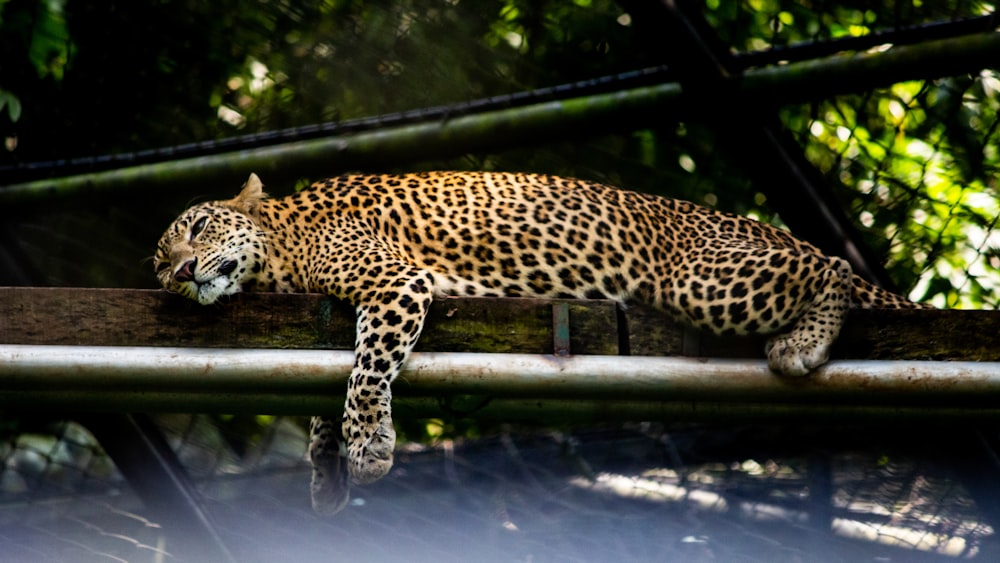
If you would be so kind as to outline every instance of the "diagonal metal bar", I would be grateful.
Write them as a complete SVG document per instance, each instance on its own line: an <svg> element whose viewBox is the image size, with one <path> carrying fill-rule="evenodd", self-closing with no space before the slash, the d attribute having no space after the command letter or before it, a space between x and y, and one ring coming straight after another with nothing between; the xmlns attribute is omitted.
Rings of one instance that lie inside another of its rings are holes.
<svg viewBox="0 0 1000 563"><path fill-rule="evenodd" d="M878 258L862 238L819 173L804 156L800 148L781 126L773 110L758 99L751 103L732 99L731 90L722 86L739 74L739 65L698 11L682 0L667 0L661 3L638 0L622 0L621 4L632 14L636 26L651 48L661 53L689 93L726 110L716 115L715 123L726 126L727 134L718 137L730 147L731 154L743 156L742 163L770 203L793 232L830 254L841 256L849 260L855 273L882 287L895 290L894 283Z"/></svg>
<svg viewBox="0 0 1000 563"><path fill-rule="evenodd" d="M216 531L215 527L201 504L200 498L182 465L158 429L146 415L108 414L88 413L76 418L91 431L125 477L132 488L161 523L170 540L167 551L184 559L223 562L235 562L234 558Z"/></svg>

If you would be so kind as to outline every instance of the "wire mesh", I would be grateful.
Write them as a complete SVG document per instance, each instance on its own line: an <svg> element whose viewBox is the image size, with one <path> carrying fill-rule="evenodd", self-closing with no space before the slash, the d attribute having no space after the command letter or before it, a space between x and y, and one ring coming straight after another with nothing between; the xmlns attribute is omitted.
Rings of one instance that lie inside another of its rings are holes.
<svg viewBox="0 0 1000 563"><path fill-rule="evenodd" d="M995 224L1000 213L994 160L984 155L996 154L1000 82L996 71L986 70L975 76L903 83L876 94L852 96L815 105L808 118L792 117L799 126L799 137L809 156L842 190L842 196L860 225L881 242L891 271L923 271L910 295L942 307L997 306L998 250L1000 243Z"/></svg>
<svg viewBox="0 0 1000 563"><path fill-rule="evenodd" d="M355 488L349 508L334 518L315 517L308 504L308 468L303 457L306 437L299 420L279 417L257 420L257 435L228 429L233 421L198 415L170 415L157 420L195 479L221 536L238 561L296 560L483 561L727 561L992 560L995 531L988 512L968 491L990 483L973 483L940 454L957 435L921 428L918 440L898 439L898 429L867 433L865 440L849 439L842 430L759 427L703 428L683 425L635 424L569 432L501 427L487 437L446 439L401 447L391 476L375 485ZM48 425L49 433L24 433L5 441L0 502L0 530L6 561L176 561L176 545L135 497L85 429L69 421Z"/></svg>

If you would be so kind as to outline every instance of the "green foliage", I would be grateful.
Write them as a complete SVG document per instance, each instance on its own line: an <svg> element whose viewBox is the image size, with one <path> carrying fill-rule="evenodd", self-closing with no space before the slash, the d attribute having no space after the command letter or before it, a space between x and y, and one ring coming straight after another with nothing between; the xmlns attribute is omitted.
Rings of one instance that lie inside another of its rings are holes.
<svg viewBox="0 0 1000 563"><path fill-rule="evenodd" d="M873 248L884 257L890 273L912 298L944 307L996 307L1000 302L1000 235L993 234L1000 208L997 178L1000 161L997 134L1000 85L996 71L985 71L977 76L957 77L931 82L902 83L887 89L818 101L808 106L781 108L785 126L797 134L809 160L823 171ZM854 3L824 4L819 10L812 4L775 0L753 0L746 3L711 1L706 15L722 38L742 50L755 50L819 39L861 35L899 25L913 25L992 13L994 6L988 3L949 1L917 3Z"/></svg>
<svg viewBox="0 0 1000 563"><path fill-rule="evenodd" d="M69 62L72 47L63 11L66 0L39 0L23 3L13 3L8 0L2 0L0 4L0 35L6 39L1 42L15 41L28 47L20 62L34 68L38 78L44 79L50 76L57 81L62 80L65 69ZM6 109L7 118L11 124L18 122L22 113L22 104L20 98L12 91L22 83L0 73L0 110Z"/></svg>
<svg viewBox="0 0 1000 563"><path fill-rule="evenodd" d="M1000 240L993 232L1000 209L996 179L998 167L996 139L982 125L998 123L997 74L986 70L979 77L942 80L935 83L902 83L886 90L824 102L811 109L811 115L790 108L786 115L792 127L806 130L802 140L811 160L823 169L834 183L844 188L843 197L862 227L867 228L871 243L887 256L889 269L900 279L913 279L916 283L910 297L949 307L976 307L996 302L1000 270L996 255ZM908 277L917 270L919 278Z"/></svg>
<svg viewBox="0 0 1000 563"><path fill-rule="evenodd" d="M10 92L0 89L0 112L5 109L11 123L16 123L20 117L22 110L20 100L15 95Z"/></svg>
<svg viewBox="0 0 1000 563"><path fill-rule="evenodd" d="M69 63L71 44L68 30L64 15L65 0L40 0L32 29L29 56L41 78L52 74L56 80L62 80L66 65Z"/></svg>
<svg viewBox="0 0 1000 563"><path fill-rule="evenodd" d="M631 51L627 28L614 21L620 14L612 2L601 2L602 8L558 2L549 3L500 1L460 2L382 0L373 2L351 2L301 7L301 19L312 22L308 27L274 31L279 40L250 45L240 72L229 78L221 102L229 122L240 129L254 131L381 114L469 100L591 77L598 73L635 68L610 53L612 41L622 42L620 57Z"/></svg>
<svg viewBox="0 0 1000 563"><path fill-rule="evenodd" d="M722 39L739 51L764 50L773 47L811 41L863 35L900 26L909 26L989 14L993 11L994 3L965 0L937 0L922 2L817 2L778 0L706 0L705 16Z"/></svg>
<svg viewBox="0 0 1000 563"><path fill-rule="evenodd" d="M0 0L0 135L17 141L0 152L0 164L137 150L440 105L566 83L660 64L662 57L646 47L628 15L612 0L373 0L180 2L176 0ZM948 306L997 306L1000 242L994 234L998 211L998 74L986 71L976 76L912 83L780 109L783 124L797 136L808 157L824 174L901 286L913 297ZM699 202L781 223L739 165L740 156L720 149L727 126L690 119L681 122L650 115L646 129L527 146L507 151L405 165L409 169L451 168L527 170L572 175ZM171 202L96 202L92 210L53 211L17 235L50 284L150 286L154 282L143 263L164 224L196 194L180 192ZM984 14L992 4L960 0L924 2L811 2L787 0L706 0L703 13L723 42L741 52ZM95 239L82 244L77 233L89 230ZM229 194L240 179L210 195ZM396 170L400 163L384 162L379 170Z"/></svg>
<svg viewBox="0 0 1000 563"><path fill-rule="evenodd" d="M61 80L65 69L69 62L72 46L64 14L65 0L35 0L31 2L12 2L5 0L0 2L0 31L14 37L28 47L26 57L41 78L51 75L57 80Z"/></svg>

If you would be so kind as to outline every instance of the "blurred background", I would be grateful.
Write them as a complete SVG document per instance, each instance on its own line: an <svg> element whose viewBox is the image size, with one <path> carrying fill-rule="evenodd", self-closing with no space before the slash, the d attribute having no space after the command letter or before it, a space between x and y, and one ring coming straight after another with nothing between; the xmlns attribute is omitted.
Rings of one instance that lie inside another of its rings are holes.
<svg viewBox="0 0 1000 563"><path fill-rule="evenodd" d="M675 82L688 92L682 103L630 119L596 118L591 126L533 136L531 143L505 143L485 128L485 150L368 154L358 162L315 163L307 174L275 162L267 191L279 196L326 176L355 171L508 170L556 173L692 201L784 226L831 252L854 248L856 271L912 298L945 308L995 308L1000 301L998 66L955 55L953 65L919 65L945 37L958 49L996 31L995 3L961 0L713 0L671 3L591 0L452 0L366 1L0 0L0 285L155 288L150 258L162 230L191 202L233 196L252 169L234 168L230 178L171 182L169 178L112 189L58 190L20 199L10 188L172 161L197 171L197 158L412 124L445 123L452 117ZM154 419L206 498L223 541L241 562L321 558L532 561L678 560L717 561L907 561L994 558L996 428L794 428L685 425L668 421L551 429L481 426L464 420L412 422L397 469L335 520L316 520L308 509L303 421L296 418L178 414ZM169 560L172 556L120 473L87 429L67 415L0 417L0 542L15 560ZM832 91L792 82L807 64L818 70L863 53L869 61L906 47L912 60L886 64L881 82L849 66ZM728 78L763 70L774 73L774 89L748 100L740 97Z"/></svg>
<svg viewBox="0 0 1000 563"><path fill-rule="evenodd" d="M551 2L430 1L340 2L98 2L7 0L0 11L0 137L0 179L5 185L123 165L143 151L261 134L258 146L268 144L267 134L289 128L376 117L547 88L669 65L708 84L709 68L683 69L692 54L668 50L654 16L643 13L644 2L579 1ZM901 292L942 307L995 307L998 259L993 228L997 213L997 72L986 70L901 82L872 90L846 80L838 96L817 91L808 102L772 107L757 103L749 107L721 86L689 120L668 108L649 114L643 127L614 132L614 123L595 124L594 134L563 139L557 130L531 144L494 152L408 162L365 160L369 170L482 169L552 172L690 200L779 223L773 187L752 181L746 164L760 147L738 142L750 119L773 113L804 154ZM29 209L2 199L4 269L0 281L9 284L115 287L154 287L147 260L161 231L191 200L231 196L250 172L246 169L217 185L177 185L152 193L140 183L107 197L51 198ZM786 47L836 45L833 40L889 33L871 49L935 37L934 24L957 24L993 13L993 4L973 1L819 2L713 0L684 3L710 26L712 47L728 53L761 55L761 64L821 55ZM297 177L292 169L282 183L264 178L272 192L282 194L317 177ZM322 176L357 170L339 163ZM732 65L737 71L756 62L745 56ZM890 32L924 25L905 37ZM171 151L164 150L154 160L171 160ZM808 197L791 190L786 199ZM646 81L676 78L666 73ZM223 152L225 144L201 152Z"/></svg>

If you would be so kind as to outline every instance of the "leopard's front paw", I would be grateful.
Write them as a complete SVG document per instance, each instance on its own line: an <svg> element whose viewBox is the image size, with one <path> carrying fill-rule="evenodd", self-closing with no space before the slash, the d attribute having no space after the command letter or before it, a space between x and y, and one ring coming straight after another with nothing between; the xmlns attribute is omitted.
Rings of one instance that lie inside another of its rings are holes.
<svg viewBox="0 0 1000 563"><path fill-rule="evenodd" d="M348 448L348 453L350 461L350 471L352 479L359 484L365 484L373 482L385 476L390 470L393 464L393 454L396 436L391 417L385 414L376 426L360 433L357 438L353 438Z"/></svg>
<svg viewBox="0 0 1000 563"><path fill-rule="evenodd" d="M806 375L816 368L828 362L830 348L828 344L814 342L802 343L791 334L786 334L773 337L767 341L766 350L770 369L780 375L797 377Z"/></svg>

